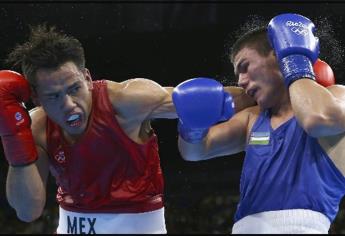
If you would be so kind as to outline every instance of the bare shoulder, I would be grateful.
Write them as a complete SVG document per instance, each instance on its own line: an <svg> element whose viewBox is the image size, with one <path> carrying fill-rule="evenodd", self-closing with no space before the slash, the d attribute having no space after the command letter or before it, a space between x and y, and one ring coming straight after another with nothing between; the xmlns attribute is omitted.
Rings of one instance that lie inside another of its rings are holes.
<svg viewBox="0 0 345 236"><path fill-rule="evenodd" d="M134 78L118 83L119 82L107 81L109 97L113 107L121 114L124 116L132 116L132 115L149 113L157 106L163 102L170 94L168 90L160 85L155 81L144 78Z"/></svg>
<svg viewBox="0 0 345 236"><path fill-rule="evenodd" d="M245 111L253 115L258 115L260 112L260 108L257 104L256 106L252 106L245 109Z"/></svg>
<svg viewBox="0 0 345 236"><path fill-rule="evenodd" d="M333 95L339 99L341 99L345 101L345 87L344 85L340 85L336 84L337 85L334 85L327 87L327 90L330 91Z"/></svg>
<svg viewBox="0 0 345 236"><path fill-rule="evenodd" d="M165 92L163 87L161 86L156 82L155 81L144 78L134 78L132 79L126 80L122 82L107 81L109 95L113 97L118 98L127 99L131 97L135 97L146 96L150 95L154 97L154 92L163 93Z"/></svg>
<svg viewBox="0 0 345 236"><path fill-rule="evenodd" d="M337 84L329 86L326 88L329 90L334 90L345 91L345 85Z"/></svg>
<svg viewBox="0 0 345 236"><path fill-rule="evenodd" d="M243 117L244 116L245 116L250 120L256 120L256 119L258 116L260 112L260 107L256 105L257 106L252 106L244 109L241 111L236 114L238 114Z"/></svg>
<svg viewBox="0 0 345 236"><path fill-rule="evenodd" d="M31 122L32 120L31 127L32 131L36 144L42 147L42 148L46 149L46 120L47 116L42 107L36 107L29 111L31 119Z"/></svg>
<svg viewBox="0 0 345 236"><path fill-rule="evenodd" d="M112 81L107 80L106 82L107 84L107 89L109 97L111 101L113 100L117 100L117 97L120 96L120 93L122 89L123 85L120 83Z"/></svg>
<svg viewBox="0 0 345 236"><path fill-rule="evenodd" d="M236 122L243 122L243 124L246 128L246 130L247 136L248 136L253 126L253 125L258 117L260 112L260 107L258 106L251 106L235 114L234 119L237 119Z"/></svg>

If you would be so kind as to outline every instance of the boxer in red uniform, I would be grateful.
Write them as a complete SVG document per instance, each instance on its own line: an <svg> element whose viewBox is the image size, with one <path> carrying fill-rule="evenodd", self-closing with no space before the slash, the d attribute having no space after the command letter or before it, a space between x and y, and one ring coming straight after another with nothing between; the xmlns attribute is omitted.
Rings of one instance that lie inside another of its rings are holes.
<svg viewBox="0 0 345 236"><path fill-rule="evenodd" d="M60 215L57 233L166 233L163 198L163 178L159 160L157 138L150 126L150 120L156 118L176 118L176 112L171 99L172 87L163 87L149 79L132 79L119 83L106 80L94 81L85 65L84 51L79 41L72 37L56 32L54 28L40 27L33 28L29 41L16 47L9 55L8 61L20 66L25 77L13 71L0 71L0 133L9 167L6 192L9 203L16 211L19 219L28 222L35 220L42 214L46 198L46 186L49 170L56 180L58 186L57 197ZM235 87L226 87L226 91L232 94L237 110L254 104L252 99L244 93L242 89ZM21 102L27 102L32 90L31 98L37 106L28 115ZM224 94L223 89L214 92ZM232 104L221 101L225 106Z"/></svg>

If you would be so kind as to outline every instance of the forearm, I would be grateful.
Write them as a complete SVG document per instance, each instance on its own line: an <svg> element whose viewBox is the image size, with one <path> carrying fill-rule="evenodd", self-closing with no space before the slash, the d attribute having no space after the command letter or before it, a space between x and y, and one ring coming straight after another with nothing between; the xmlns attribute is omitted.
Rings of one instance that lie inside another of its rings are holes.
<svg viewBox="0 0 345 236"><path fill-rule="evenodd" d="M234 115L236 116L241 115L241 117L236 119L236 121L232 120L216 125L210 128L205 137L199 142L193 143L189 143L184 140L179 135L178 147L179 145L179 150L183 159L189 161L197 161L206 160L214 158L223 156L230 155L244 151L245 145L246 143L245 124L240 121L244 116L245 113L239 114Z"/></svg>
<svg viewBox="0 0 345 236"><path fill-rule="evenodd" d="M289 89L291 102L294 113L297 119L307 133L315 137L334 135L344 131L345 129L345 109L344 102L335 97L330 91L311 80L307 79L303 79L294 82Z"/></svg>
<svg viewBox="0 0 345 236"><path fill-rule="evenodd" d="M26 222L30 222L35 220L41 215L44 208L45 203L46 199L46 195L45 184L40 175L37 167L34 163L26 166L20 167L9 167L6 185L6 190L7 198L9 203L16 211L17 215L19 219Z"/></svg>

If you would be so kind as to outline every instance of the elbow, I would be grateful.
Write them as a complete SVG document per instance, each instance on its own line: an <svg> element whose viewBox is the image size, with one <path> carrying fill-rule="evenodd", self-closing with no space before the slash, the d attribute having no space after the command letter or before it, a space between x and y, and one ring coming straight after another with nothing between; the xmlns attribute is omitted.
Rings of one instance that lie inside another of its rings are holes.
<svg viewBox="0 0 345 236"><path fill-rule="evenodd" d="M42 212L29 213L27 212L17 212L17 216L19 220L24 221L22 222L30 223L38 219L42 214Z"/></svg>
<svg viewBox="0 0 345 236"><path fill-rule="evenodd" d="M36 220L41 216L43 212L43 208L39 209L38 208L34 209L16 210L16 212L18 219L24 222L28 223L32 222Z"/></svg>
<svg viewBox="0 0 345 236"><path fill-rule="evenodd" d="M44 208L44 203L40 202L38 203L32 203L24 205L19 206L15 206L11 205L15 210L16 212L17 218L22 221L28 223L32 222L36 220L42 215Z"/></svg>
<svg viewBox="0 0 345 236"><path fill-rule="evenodd" d="M203 158L203 157L200 152L198 152L188 149L179 148L180 154L183 160L191 162L196 162L204 159Z"/></svg>
<svg viewBox="0 0 345 236"><path fill-rule="evenodd" d="M181 156L183 160L191 162L196 162L202 160L201 156L198 155L188 154L181 153Z"/></svg>

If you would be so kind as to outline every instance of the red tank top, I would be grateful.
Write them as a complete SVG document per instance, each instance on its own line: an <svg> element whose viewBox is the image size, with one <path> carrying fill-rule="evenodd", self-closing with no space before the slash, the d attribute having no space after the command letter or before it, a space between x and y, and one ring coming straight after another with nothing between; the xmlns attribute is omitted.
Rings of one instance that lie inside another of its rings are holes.
<svg viewBox="0 0 345 236"><path fill-rule="evenodd" d="M119 213L137 213L155 210L163 207L163 179L158 151L157 138L155 134L144 144L137 144L126 135L120 126L115 116L115 112L110 102L107 91L106 81L93 81L92 103L92 109L87 129L78 142L72 145L67 144L62 134L60 127L48 118L47 123L47 142L50 161L50 171L55 178L58 186L57 199L61 207L67 210L79 212L94 212L100 213L104 212Z"/></svg>

